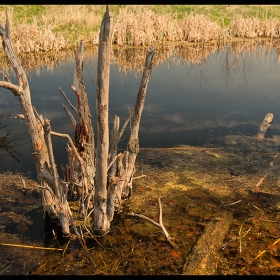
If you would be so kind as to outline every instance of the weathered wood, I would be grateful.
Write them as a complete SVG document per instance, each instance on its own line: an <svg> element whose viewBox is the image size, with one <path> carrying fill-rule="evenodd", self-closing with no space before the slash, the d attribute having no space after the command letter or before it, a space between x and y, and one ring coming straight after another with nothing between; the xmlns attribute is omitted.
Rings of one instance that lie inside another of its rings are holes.
<svg viewBox="0 0 280 280"><path fill-rule="evenodd" d="M83 76L83 42L80 42L79 50L75 52L76 65L76 69L74 77L74 83L72 86L77 98L79 123L75 127L75 136L76 142L75 144L77 148L79 153L83 159L84 165L84 173L83 174L86 178L87 185L83 185L83 195L86 196L89 194L89 189L94 189L95 165L95 161L94 148L95 148L93 128L91 120L91 116L88 102L87 93L84 85Z"/></svg>
<svg viewBox="0 0 280 280"><path fill-rule="evenodd" d="M222 246L225 235L229 231L233 216L228 210L223 210L216 216L215 220L209 222L206 227L203 233L194 246L189 256L187 257L186 262L183 268L183 275L215 275L217 272L217 268L220 256L218 250Z"/></svg>
<svg viewBox="0 0 280 280"><path fill-rule="evenodd" d="M53 181L55 194L60 200L62 196L60 185L59 187L59 179L55 162L52 145L51 136L51 131L50 120L49 120L45 118L44 121L44 125L45 139L48 151L49 156L50 166L53 178Z"/></svg>
<svg viewBox="0 0 280 280"><path fill-rule="evenodd" d="M137 214L132 212L127 214L130 216L133 216L138 217L144 219L148 221L154 225L161 229L167 241L168 241L170 245L176 249L179 249L179 247L172 239L172 238L167 231L163 224L162 219L162 208L161 199L159 196L158 200L159 208L159 222L157 222L141 214Z"/></svg>
<svg viewBox="0 0 280 280"><path fill-rule="evenodd" d="M109 153L109 159L112 161L117 155L117 145L119 141L118 140L120 121L119 117L116 115L114 115L113 124L113 126L110 133ZM113 162L108 172L109 181L116 173L116 162Z"/></svg>
<svg viewBox="0 0 280 280"><path fill-rule="evenodd" d="M25 72L19 60L14 51L11 40L9 26L9 20L8 13L6 10L6 23L4 29L0 22L0 35L2 38L2 42L4 50L6 53L16 75L18 80L19 85L13 85L10 81L0 82L0 86L8 89L12 91L14 95L18 97L23 114L31 137L33 148L33 155L36 167L37 173L38 175L44 168L45 162L48 162L48 157L44 143L44 139L40 135L35 116L33 110L31 101L30 90L28 80Z"/></svg>
<svg viewBox="0 0 280 280"><path fill-rule="evenodd" d="M11 40L9 26L9 20L8 13L6 10L6 24L4 29L0 22L0 35L2 38L2 44L15 73L19 84L17 85L13 85L6 75L2 73L5 79L5 83L0 83L0 87L5 87L9 89L18 97L23 114L23 118L26 122L32 142L33 150L33 155L37 173L39 178L44 181L40 183L44 186L43 197L43 204L50 217L56 219L60 214L61 209L60 205L61 191L58 181L58 177L54 163L51 143L50 138L50 125L45 121L46 139L44 136L44 120L42 116L40 116L32 105L29 84L24 70L19 60L14 51ZM67 221L63 222L63 217L61 221L65 226L63 230L66 234L69 233L69 225L67 229ZM50 195L50 191L47 190L47 187L52 187L57 196ZM50 173L50 166L52 171L52 176ZM47 140L48 145L44 144Z"/></svg>
<svg viewBox="0 0 280 280"><path fill-rule="evenodd" d="M140 150L139 145L139 140L138 135L140 126L140 122L145 100L148 83L152 72L154 58L156 52L154 48L150 46L148 49L145 65L137 97L136 103L134 109L134 119L127 148L129 153L128 165L127 172L127 181L123 188L122 193L122 198L128 198L130 195L132 187L132 179L134 172L134 167L136 158L139 151Z"/></svg>
<svg viewBox="0 0 280 280"><path fill-rule="evenodd" d="M273 121L274 114L273 113L270 113L266 114L259 128L257 136L257 139L262 140L265 138L265 135L270 126Z"/></svg>
<svg viewBox="0 0 280 280"><path fill-rule="evenodd" d="M97 127L96 161L95 189L94 200L94 231L98 234L104 234L109 230L110 224L107 220L106 210L107 206L107 169L108 163L109 141L108 114L109 85L110 67L110 57L113 27L113 18L107 4L106 9L100 29L99 37L98 56L98 65L97 70L98 72L96 94L96 105Z"/></svg>

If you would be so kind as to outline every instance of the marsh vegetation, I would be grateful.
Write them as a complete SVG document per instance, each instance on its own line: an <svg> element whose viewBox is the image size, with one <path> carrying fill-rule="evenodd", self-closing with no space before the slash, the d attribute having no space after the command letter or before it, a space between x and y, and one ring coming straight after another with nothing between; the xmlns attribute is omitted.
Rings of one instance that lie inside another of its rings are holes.
<svg viewBox="0 0 280 280"><path fill-rule="evenodd" d="M235 38L258 38L262 37L279 38L280 34L279 30L280 26L279 6L266 5L162 5L111 5L112 15L116 18L115 29L113 35L113 43L120 46L146 46L150 44L164 44L172 42L179 43L203 42L231 40ZM13 44L17 53L32 53L53 51L55 52L75 47L76 41L83 40L86 44L93 45L98 44L98 35L102 17L105 11L105 6L99 5L9 5L12 17L12 24L11 31ZM0 6L0 17L5 20L5 6Z"/></svg>

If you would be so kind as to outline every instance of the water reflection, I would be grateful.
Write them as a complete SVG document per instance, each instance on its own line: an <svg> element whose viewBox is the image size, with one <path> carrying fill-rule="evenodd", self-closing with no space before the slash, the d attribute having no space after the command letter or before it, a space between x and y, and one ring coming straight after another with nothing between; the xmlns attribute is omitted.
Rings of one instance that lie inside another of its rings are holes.
<svg viewBox="0 0 280 280"><path fill-rule="evenodd" d="M166 147L180 144L193 145L216 144L215 140L221 136L240 133L250 136L255 135L265 114L269 112L274 113L274 122L267 137L280 134L279 117L277 113L280 102L279 83L279 71L278 66L279 56L277 39L258 41L234 42L230 44L197 45L177 47L166 47L158 50L156 62L148 88L146 102L143 112L139 134L140 140L140 147ZM52 129L57 132L73 134L73 129L70 122L63 109L62 103L66 103L59 91L59 86L66 93L72 104L76 104L75 95L71 88L75 64L73 55L68 53L55 60L45 58L41 60L33 57L31 62L22 58L23 64L29 72L31 93L33 104L38 112L51 120ZM119 115L122 124L128 116L128 110L134 106L144 64L146 49L131 49L115 48L112 53L112 58L110 82L110 122L115 114ZM97 58L95 48L85 53L84 78L94 123L95 126L95 97ZM9 158L1 159L0 171L15 171L24 172L31 171L35 177L35 168L31 154L32 150L31 145L27 144L23 147L18 147L20 163L16 163ZM14 116L21 112L18 100L9 91L0 88L0 114ZM66 140L54 138L54 152L57 165L66 163ZM5 119L4 123L18 132L26 129L26 125L15 120ZM129 133L125 133L118 147L125 148ZM2 59L1 66L4 70L9 70L9 66ZM53 63L44 66L49 59Z"/></svg>

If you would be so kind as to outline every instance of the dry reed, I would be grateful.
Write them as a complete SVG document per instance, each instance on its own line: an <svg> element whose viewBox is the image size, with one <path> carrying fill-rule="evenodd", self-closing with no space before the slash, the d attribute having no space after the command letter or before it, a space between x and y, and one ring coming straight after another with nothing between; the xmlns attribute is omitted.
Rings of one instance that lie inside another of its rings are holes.
<svg viewBox="0 0 280 280"><path fill-rule="evenodd" d="M260 37L264 37L279 38L280 34L280 23L278 19L277 18L273 18L261 20L261 19L256 17L252 18L243 18L242 15L236 15L238 16L234 17L230 24L229 29L230 35L234 37L255 38Z"/></svg>
<svg viewBox="0 0 280 280"><path fill-rule="evenodd" d="M113 36L113 43L120 46L146 46L152 44L160 44L164 45L169 42L198 42L208 43L219 40L219 41L235 37L246 38L261 38L266 37L275 38L279 38L280 34L280 21L276 18L268 18L267 14L261 17L245 18L242 13L235 14L231 14L232 19L228 27L217 23L225 20L217 17L214 21L210 19L211 13L200 14L192 12L187 14L181 19L178 18L177 12L170 12L162 14L153 12L149 6L129 5L128 6L120 7L118 15L114 15L115 21L115 28ZM15 23L11 28L12 40L17 53L31 53L54 51L59 51L75 45L77 41L82 40L86 43L93 44L98 44L98 35L99 31L97 26L100 26L102 15L105 9L105 5L64 5L52 6L50 5L44 15L39 18L33 18L32 23L22 22ZM0 10L0 18L5 21L5 13ZM11 21L14 13L13 7L9 9ZM231 10L231 5L227 10Z"/></svg>

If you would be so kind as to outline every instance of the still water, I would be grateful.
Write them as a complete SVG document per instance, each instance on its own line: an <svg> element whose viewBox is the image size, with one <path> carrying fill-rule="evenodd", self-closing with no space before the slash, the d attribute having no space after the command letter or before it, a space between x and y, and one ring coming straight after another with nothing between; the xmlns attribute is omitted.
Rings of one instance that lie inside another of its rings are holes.
<svg viewBox="0 0 280 280"><path fill-rule="evenodd" d="M158 63L154 68L148 86L146 99L139 132L140 147L171 147L177 145L192 145L197 146L215 144L217 139L222 136L241 133L248 136L255 136L266 113L274 113L274 122L265 137L272 137L280 134L280 115L279 111L280 103L280 73L277 50L259 46L252 50L242 51L238 54L234 53L230 47L225 46L214 50L198 63L193 63L175 54ZM75 95L71 88L75 66L74 58L58 61L51 71L47 66L30 70L29 77L32 101L38 113L51 120L52 131L73 135L73 129L69 119L63 108L62 103L67 104L59 90L60 86L72 103L76 104ZM118 114L122 126L135 102L142 74L132 70L125 73L121 72L119 62L112 60L110 78L110 124L114 114ZM2 118L2 125L7 125L8 129L13 129L11 133L22 137L15 148L18 153L19 162L8 155L1 156L0 172L10 171L24 173L29 173L32 177L36 176L31 144L17 145L29 139L24 121ZM84 60L84 79L89 99L94 127L96 127L95 108L95 99L97 68L97 56L86 56ZM21 112L18 99L9 91L0 87L0 114L13 117ZM57 166L66 164L66 140L53 138L54 153ZM119 148L125 148L128 138L128 131L119 144ZM7 132L3 127L0 131L0 137ZM16 83L15 79L11 73L11 80Z"/></svg>

